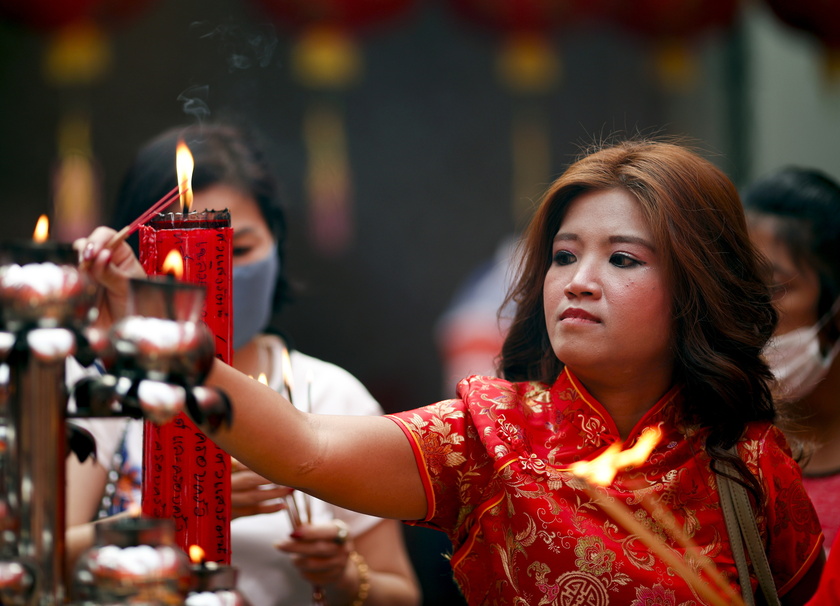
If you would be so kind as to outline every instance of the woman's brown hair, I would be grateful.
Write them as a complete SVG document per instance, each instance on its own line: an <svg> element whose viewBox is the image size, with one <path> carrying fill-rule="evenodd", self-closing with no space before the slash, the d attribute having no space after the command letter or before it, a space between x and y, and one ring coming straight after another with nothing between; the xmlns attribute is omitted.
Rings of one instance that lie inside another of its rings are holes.
<svg viewBox="0 0 840 606"><path fill-rule="evenodd" d="M584 192L621 188L633 195L640 204L666 268L673 293L674 382L683 385L684 398L683 421L709 429L705 448L712 458L732 460L725 451L741 437L749 421L774 419L774 408L768 384L773 377L760 355L777 322L766 280L766 268L750 242L737 189L721 170L684 146L660 141L626 141L593 152L574 163L547 191L521 242L522 266L509 297L516 305L516 314L502 350L499 366L507 380L535 380L553 384L563 367L551 346L545 324L542 294L544 278L551 262L551 244L570 202ZM754 490L760 487L740 463L741 474Z"/></svg>

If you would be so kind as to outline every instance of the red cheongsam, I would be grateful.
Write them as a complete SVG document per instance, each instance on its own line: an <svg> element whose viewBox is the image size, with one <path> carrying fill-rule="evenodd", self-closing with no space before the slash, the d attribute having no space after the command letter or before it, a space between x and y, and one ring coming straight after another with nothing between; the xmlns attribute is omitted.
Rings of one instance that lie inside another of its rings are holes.
<svg viewBox="0 0 840 606"><path fill-rule="evenodd" d="M685 581L598 507L567 470L571 462L593 458L621 438L609 414L566 368L553 386L535 382L512 383L498 378L473 376L459 382L458 398L390 416L409 437L425 488L428 510L426 519L416 523L445 531L453 542L452 565L454 576L469 604L509 606L575 605L586 606L684 606L704 604ZM672 510L681 528L740 593L735 566L719 503L715 477L704 449L705 431L681 426L676 420L681 391L675 387L645 414L625 441L629 447L644 428L658 425L663 435L647 462L620 473L604 493L629 507L636 519L680 553L684 553L641 504L641 495L650 495ZM780 595L793 587L817 557L823 540L817 516L803 488L799 470L781 433L769 423L752 423L739 447L740 455L763 485L765 499L757 509L757 519Z"/></svg>

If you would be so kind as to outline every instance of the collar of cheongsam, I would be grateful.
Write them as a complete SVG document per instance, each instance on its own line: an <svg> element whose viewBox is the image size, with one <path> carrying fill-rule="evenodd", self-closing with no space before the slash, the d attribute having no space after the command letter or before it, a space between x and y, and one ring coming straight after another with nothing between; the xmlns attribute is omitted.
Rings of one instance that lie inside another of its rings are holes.
<svg viewBox="0 0 840 606"><path fill-rule="evenodd" d="M580 381L568 367L564 367L554 387L563 387L562 383L568 383L575 391L579 397L594 413L600 417L614 438L619 439L619 433L614 421L609 413L597 399L589 393ZM628 435L626 442L630 443L647 427L656 426L666 420L666 415L674 403L678 401L682 390L678 384L668 390L641 418Z"/></svg>

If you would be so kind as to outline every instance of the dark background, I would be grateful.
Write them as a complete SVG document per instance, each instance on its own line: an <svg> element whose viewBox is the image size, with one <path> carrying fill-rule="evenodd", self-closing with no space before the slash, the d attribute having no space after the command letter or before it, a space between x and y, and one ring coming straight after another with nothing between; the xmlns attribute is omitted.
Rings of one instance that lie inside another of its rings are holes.
<svg viewBox="0 0 840 606"><path fill-rule="evenodd" d="M584 145L617 132L671 134L690 137L739 184L768 167L756 161L755 151L767 153L761 128L775 119L760 108L775 101L754 86L787 75L762 73L763 34L751 33L751 18L768 23L768 11L741 11L731 26L686 38L697 75L683 87L665 86L654 66L656 43L617 25L594 20L556 31L550 39L563 68L557 85L540 94L516 95L501 83L494 68L502 37L456 17L444 2L419 2L408 12L363 34L358 40L364 57L364 74L355 86L329 95L302 87L290 73L289 54L295 36L244 0L155 0L140 6L134 15L104 30L110 50L110 66L102 75L84 84L54 85L43 76L43 62L53 34L0 18L0 130L1 238L28 237L40 213L53 213L51 186L58 155L57 131L61 116L78 111L90 118L90 146L98 168L101 203L89 212L91 225L107 218L121 176L139 145L167 127L196 120L185 111L183 99L201 96L214 119L229 116L247 120L261 133L282 182L291 228L287 271L298 286L298 301L278 318L301 350L343 366L361 379L389 412L428 404L444 396L434 326L459 284L474 267L493 254L499 240L517 228L513 204L528 206ZM326 97L343 109L352 175L354 241L341 255L325 255L309 238L304 176L307 162L301 134L303 114L312 103ZM550 173L530 191L512 192L511 124L513 115L525 106L542 113L550 144ZM438 554L447 548L436 536L409 529L408 537L429 604L454 603L446 564Z"/></svg>

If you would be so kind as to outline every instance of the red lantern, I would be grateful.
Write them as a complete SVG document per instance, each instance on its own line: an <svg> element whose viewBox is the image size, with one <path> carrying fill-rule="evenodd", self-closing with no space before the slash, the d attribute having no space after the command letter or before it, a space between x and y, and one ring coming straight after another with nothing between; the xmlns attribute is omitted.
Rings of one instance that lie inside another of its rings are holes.
<svg viewBox="0 0 840 606"><path fill-rule="evenodd" d="M503 32L527 32L547 34L579 21L584 18L598 16L603 0L450 0L450 4L454 12L467 20L491 29Z"/></svg>
<svg viewBox="0 0 840 606"><path fill-rule="evenodd" d="M51 31L88 17L93 8L98 4L100 0L63 0L59 2L52 0L0 0L0 18L15 23L43 31Z"/></svg>
<svg viewBox="0 0 840 606"><path fill-rule="evenodd" d="M133 17L148 5L153 0L0 0L0 19L44 32L51 32L84 21L93 21L107 26L121 23Z"/></svg>
<svg viewBox="0 0 840 606"><path fill-rule="evenodd" d="M633 30L649 36L661 38L681 38L698 34L714 28L724 28L732 24L739 8L739 0L613 0L608 8L613 19Z"/></svg>
<svg viewBox="0 0 840 606"><path fill-rule="evenodd" d="M356 31L365 29L393 18L403 13L414 4L416 0L252 0L265 11L268 16L280 24L296 29L307 27L313 25L323 25Z"/></svg>

